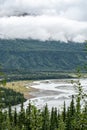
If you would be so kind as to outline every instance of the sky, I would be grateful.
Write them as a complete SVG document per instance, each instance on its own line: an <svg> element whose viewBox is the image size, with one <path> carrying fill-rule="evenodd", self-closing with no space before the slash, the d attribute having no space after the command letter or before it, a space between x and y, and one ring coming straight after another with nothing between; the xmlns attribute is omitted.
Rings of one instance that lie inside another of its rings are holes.
<svg viewBox="0 0 87 130"><path fill-rule="evenodd" d="M10 38L8 39L22 38L26 39L29 38L43 40L43 41L48 40L58 40L65 41L70 40L78 42L82 42L86 40L87 40L87 1L85 0L0 0L0 38Z"/></svg>

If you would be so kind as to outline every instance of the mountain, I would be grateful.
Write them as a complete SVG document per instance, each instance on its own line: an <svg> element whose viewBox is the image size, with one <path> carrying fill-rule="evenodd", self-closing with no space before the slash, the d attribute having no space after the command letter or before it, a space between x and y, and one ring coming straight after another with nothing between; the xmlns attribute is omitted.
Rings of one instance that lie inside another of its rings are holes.
<svg viewBox="0 0 87 130"><path fill-rule="evenodd" d="M85 44L83 43L78 43L70 42L66 43L58 41L46 41L30 40L16 39L14 40L0 39L0 63L5 71L13 71L15 70L28 71L26 72L31 71L74 71L78 66L82 66L82 65L86 64L87 56L86 52L85 51Z"/></svg>

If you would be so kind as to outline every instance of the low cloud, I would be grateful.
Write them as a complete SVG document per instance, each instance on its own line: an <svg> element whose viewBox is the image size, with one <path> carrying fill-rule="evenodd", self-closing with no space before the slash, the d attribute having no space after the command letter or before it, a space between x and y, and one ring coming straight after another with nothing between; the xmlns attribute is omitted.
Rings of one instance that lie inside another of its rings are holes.
<svg viewBox="0 0 87 130"><path fill-rule="evenodd" d="M4 16L21 15L23 13L27 13L33 15L31 14L38 15L56 15L61 16L72 19L79 20L83 20L81 21L87 20L87 1L85 0L0 0L0 16Z"/></svg>
<svg viewBox="0 0 87 130"><path fill-rule="evenodd" d="M34 39L47 40L49 39L66 41L69 40L78 41L82 41L86 40L87 36L87 1L85 0L12 0L0 0L0 38L30 38Z"/></svg>
<svg viewBox="0 0 87 130"><path fill-rule="evenodd" d="M0 37L5 38L28 38L44 40L52 39L55 40L60 40L64 41L68 40L79 41L84 41L87 37L87 24L86 22L82 22L73 20L69 20L65 18L56 16L52 16L42 15L40 16L35 16L37 17L32 16L20 17L13 17L13 16L9 18L10 17L6 17L0 18Z"/></svg>

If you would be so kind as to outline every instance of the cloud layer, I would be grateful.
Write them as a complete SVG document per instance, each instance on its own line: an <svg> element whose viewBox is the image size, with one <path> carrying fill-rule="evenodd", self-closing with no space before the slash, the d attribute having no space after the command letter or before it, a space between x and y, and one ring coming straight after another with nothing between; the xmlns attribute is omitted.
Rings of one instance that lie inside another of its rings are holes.
<svg viewBox="0 0 87 130"><path fill-rule="evenodd" d="M3 38L30 38L44 40L52 39L55 40L61 40L66 41L68 38L68 40L79 41L83 41L87 39L87 13L86 9L87 7L87 1L85 0L13 0L15 1L9 0L0 0L0 37Z"/></svg>

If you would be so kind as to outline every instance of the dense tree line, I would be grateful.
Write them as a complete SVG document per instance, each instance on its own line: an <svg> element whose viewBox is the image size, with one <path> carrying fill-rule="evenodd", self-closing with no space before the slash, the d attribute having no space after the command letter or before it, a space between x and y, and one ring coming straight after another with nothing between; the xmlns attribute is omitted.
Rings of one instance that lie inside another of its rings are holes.
<svg viewBox="0 0 87 130"><path fill-rule="evenodd" d="M12 81L27 80L37 80L52 79L62 79L69 78L73 78L72 72L71 74L70 74L66 72L57 72L59 71L55 72L54 71L52 72L36 72L32 73L34 72L30 72L26 71L28 72L24 71L19 71L18 69L15 73L14 71L14 74L8 74L10 75L6 74L8 75L8 77L7 81ZM7 73L9 72L5 72Z"/></svg>
<svg viewBox="0 0 87 130"><path fill-rule="evenodd" d="M52 107L51 111L49 111L47 104L41 110L36 107L29 102L29 106L28 104L26 111L24 108L23 103L23 98L21 101L21 110L18 112L15 107L15 110L12 110L11 105L13 105L12 102L14 102L15 101L16 93L12 90L8 90L4 88L1 88L0 93L0 130L87 130L87 102L85 99L86 95L85 94L82 90L82 88L80 83L79 81L75 84L77 84L78 94L76 98L75 97L76 101L75 103L74 96L72 96L72 99L70 104L66 109L66 105L64 101L63 110L61 110L61 112L56 108ZM10 98L7 100L12 101L9 104L8 110L3 110L2 108L4 103L10 94L11 94L14 96L13 101L12 100L10 95ZM84 105L82 109L81 104L82 99L84 101ZM6 97L6 98L4 98L4 94ZM4 82L0 83L3 84ZM5 90L4 92L2 91ZM7 92L7 96L6 95Z"/></svg>
<svg viewBox="0 0 87 130"><path fill-rule="evenodd" d="M23 100L23 102L27 100L25 99L23 94L12 90L13 89L9 89L2 87L0 87L0 93L1 91L0 96L0 104L1 104L3 108L7 107L11 104L12 105L16 105L22 102Z"/></svg>
<svg viewBox="0 0 87 130"><path fill-rule="evenodd" d="M1 109L0 112L0 130L87 130L87 108L86 103L83 108L84 109L81 109L80 100L81 102L80 97L77 98L76 105L74 102L74 98L72 95L72 100L69 107L66 110L66 105L64 101L64 104L63 109L60 113L56 108L53 107L50 112L47 105L47 103L41 110L36 108L36 107L29 102L29 104L26 110L23 107L23 103L21 104L21 108L20 112L17 112L16 108L13 112L10 105L8 111L4 111L3 113Z"/></svg>

